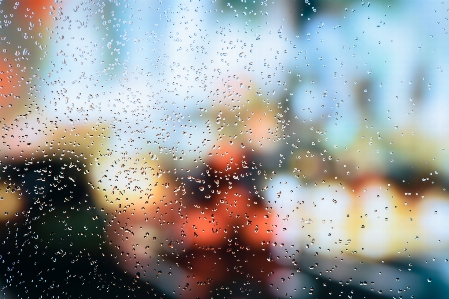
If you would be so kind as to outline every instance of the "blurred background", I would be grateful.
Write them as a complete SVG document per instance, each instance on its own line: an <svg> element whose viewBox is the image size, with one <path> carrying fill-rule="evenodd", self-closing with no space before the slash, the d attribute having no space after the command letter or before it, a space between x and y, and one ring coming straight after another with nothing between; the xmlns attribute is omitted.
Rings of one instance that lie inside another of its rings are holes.
<svg viewBox="0 0 449 299"><path fill-rule="evenodd" d="M449 199L448 192L449 164L447 135L449 131L447 32L449 4L439 1L251 1L152 1L0 0L0 118L2 129L0 149L0 285L2 298L141 298L149 296L159 298L443 298L449 291Z"/></svg>

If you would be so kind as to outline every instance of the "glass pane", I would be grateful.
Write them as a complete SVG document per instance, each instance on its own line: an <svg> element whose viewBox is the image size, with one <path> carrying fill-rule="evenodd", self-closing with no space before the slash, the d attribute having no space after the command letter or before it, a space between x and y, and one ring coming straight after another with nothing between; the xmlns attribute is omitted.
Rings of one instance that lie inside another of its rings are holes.
<svg viewBox="0 0 449 299"><path fill-rule="evenodd" d="M0 284L3 298L328 298L443 298L449 291L449 217L447 132L448 116L447 3L432 1L273 1L102 1L20 0L0 2L0 119L2 127L0 189Z"/></svg>

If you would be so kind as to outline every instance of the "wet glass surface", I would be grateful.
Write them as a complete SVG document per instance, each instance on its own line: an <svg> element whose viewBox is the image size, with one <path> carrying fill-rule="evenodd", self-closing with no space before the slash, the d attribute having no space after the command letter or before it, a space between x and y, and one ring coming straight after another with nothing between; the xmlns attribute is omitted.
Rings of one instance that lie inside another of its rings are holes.
<svg viewBox="0 0 449 299"><path fill-rule="evenodd" d="M447 81L448 3L434 1L222 1L72 1L48 0L8 1L0 1L0 118L2 130L0 149L0 283L2 298L429 298L444 297L449 292L449 197L447 191L449 174Z"/></svg>

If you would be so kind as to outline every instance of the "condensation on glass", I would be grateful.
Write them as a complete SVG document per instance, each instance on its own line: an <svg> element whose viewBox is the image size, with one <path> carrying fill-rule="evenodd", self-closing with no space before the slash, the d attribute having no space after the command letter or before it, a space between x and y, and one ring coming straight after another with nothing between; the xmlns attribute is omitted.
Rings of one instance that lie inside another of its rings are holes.
<svg viewBox="0 0 449 299"><path fill-rule="evenodd" d="M448 293L449 267L449 197L447 191L449 174L447 81L448 4L443 2L403 1L250 1L118 1L0 0L0 167L0 285L3 298L343 298L418 298L443 297Z"/></svg>

